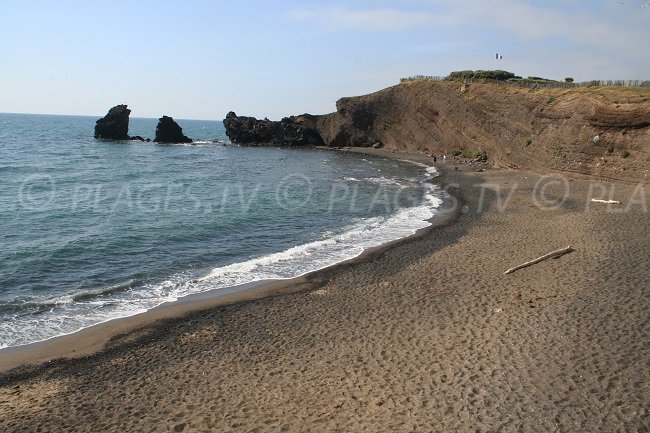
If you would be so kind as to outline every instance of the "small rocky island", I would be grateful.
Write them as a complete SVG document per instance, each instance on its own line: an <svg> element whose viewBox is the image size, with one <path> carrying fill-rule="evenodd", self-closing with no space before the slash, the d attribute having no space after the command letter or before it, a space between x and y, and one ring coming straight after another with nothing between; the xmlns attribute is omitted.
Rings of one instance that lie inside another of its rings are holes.
<svg viewBox="0 0 650 433"><path fill-rule="evenodd" d="M181 143L191 143L194 141L183 134L182 129L171 117L163 115L159 120L159 122L156 128L154 142L166 144Z"/></svg>
<svg viewBox="0 0 650 433"><path fill-rule="evenodd" d="M127 105L118 105L111 108L108 112L106 116L96 121L96 124L94 134L94 138L102 139L121 140L128 140L132 138L128 135L129 117L131 110L127 108Z"/></svg>

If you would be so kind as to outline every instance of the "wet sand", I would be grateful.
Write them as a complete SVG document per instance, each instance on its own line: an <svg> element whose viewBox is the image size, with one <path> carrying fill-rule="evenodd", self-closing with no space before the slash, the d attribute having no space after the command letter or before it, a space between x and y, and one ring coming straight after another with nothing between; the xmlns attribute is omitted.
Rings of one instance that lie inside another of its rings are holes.
<svg viewBox="0 0 650 433"><path fill-rule="evenodd" d="M458 200L457 217L413 238L355 260L239 302L188 312L174 311L160 321L127 326L98 354L5 372L0 378L0 432L79 432L98 431L187 432L220 431L357 432L620 431L643 432L650 428L650 227L646 189L641 186L570 180L559 182L521 171L489 170L481 173L449 167L443 180ZM576 251L503 276L504 270L570 244ZM608 198L609 189L622 205L591 204L589 198Z"/></svg>

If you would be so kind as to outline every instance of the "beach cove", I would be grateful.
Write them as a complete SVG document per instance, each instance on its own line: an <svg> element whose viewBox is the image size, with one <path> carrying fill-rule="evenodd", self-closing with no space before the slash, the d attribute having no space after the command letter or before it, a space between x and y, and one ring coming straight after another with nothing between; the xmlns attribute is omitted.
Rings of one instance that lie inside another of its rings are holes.
<svg viewBox="0 0 650 433"><path fill-rule="evenodd" d="M6 2L0 22L6 43L0 109L0 433L240 433L430 433L650 433L650 58L641 47L650 37L650 0L593 2L403 2L213 2L32 2Z"/></svg>
<svg viewBox="0 0 650 433"><path fill-rule="evenodd" d="M0 383L0 429L8 431L433 431L646 431L650 422L648 410L650 342L647 260L650 234L645 187L641 184L596 182L513 170L491 169L478 173L472 167L441 164L441 182L456 201L447 220L412 237L284 285L246 293L246 299L225 299L229 304L209 307L204 300L143 324L124 318L123 327L106 325L95 345L84 348L93 353L110 337L106 348L80 359L60 360L3 373ZM504 270L569 244L576 251L503 276ZM45 351L85 350L76 333ZM622 201L621 206L591 203L590 199L610 198ZM35 360L48 358L42 352Z"/></svg>

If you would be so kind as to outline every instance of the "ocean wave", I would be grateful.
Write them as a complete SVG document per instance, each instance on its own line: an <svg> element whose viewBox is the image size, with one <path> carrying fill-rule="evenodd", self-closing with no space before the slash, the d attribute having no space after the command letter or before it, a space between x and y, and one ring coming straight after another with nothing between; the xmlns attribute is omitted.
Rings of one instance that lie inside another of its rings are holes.
<svg viewBox="0 0 650 433"><path fill-rule="evenodd" d="M129 279L114 285L94 288L86 288L67 295L38 300L30 299L16 300L4 304L0 309L0 347L17 346L75 332L84 328L111 320L140 313L165 303L174 301L185 296L237 286L258 281L285 279L295 277L333 265L357 256L367 249L406 237L431 224L430 220L442 202L439 187L428 183L422 183L416 179L376 177L360 179L348 176L345 180L384 184L416 183L425 191L417 204L410 207L401 207L390 215L358 218L346 226L323 233L318 239L293 246L284 250L205 270L200 275L196 271L179 272L159 281L146 281L139 279Z"/></svg>
<svg viewBox="0 0 650 433"><path fill-rule="evenodd" d="M210 145L215 144L225 144L229 143L225 140L217 139L195 139L194 141L193 139L193 144L197 145L198 144L206 144Z"/></svg>
<svg viewBox="0 0 650 433"><path fill-rule="evenodd" d="M248 283L258 280L290 278L314 271L357 256L366 249L374 247L414 234L420 229L430 225L429 221L442 202L437 193L437 188L432 184L420 206L402 209L388 217L377 217L361 219L337 233L329 231L326 238L293 247L283 251L214 269L198 281L216 284L215 288Z"/></svg>
<svg viewBox="0 0 650 433"><path fill-rule="evenodd" d="M396 178L378 177L371 177L364 180L370 183L378 184L383 185L400 185L401 183L400 179Z"/></svg>
<svg viewBox="0 0 650 433"><path fill-rule="evenodd" d="M83 290L73 295L72 298L73 302L80 302L91 301L99 298L106 297L110 295L127 291L138 285L138 279L132 278L123 282L108 286L94 289Z"/></svg>
<svg viewBox="0 0 650 433"><path fill-rule="evenodd" d="M358 178L351 176L345 176L343 179L350 182L363 182L382 185L402 185L407 183L411 183L415 181L415 179L379 177Z"/></svg>
<svg viewBox="0 0 650 433"><path fill-rule="evenodd" d="M432 166L422 163L415 161L403 159L398 160L404 162L421 167L425 169L425 175L428 177L437 177L438 173L437 169L433 166Z"/></svg>
<svg viewBox="0 0 650 433"><path fill-rule="evenodd" d="M80 290L71 294L39 299L17 297L7 302L0 304L0 313L12 313L21 315L38 314L56 309L63 309L68 305L85 303L89 304L103 298L107 298L113 295L128 291L138 284L137 279L130 279L124 282L108 286L91 289Z"/></svg>

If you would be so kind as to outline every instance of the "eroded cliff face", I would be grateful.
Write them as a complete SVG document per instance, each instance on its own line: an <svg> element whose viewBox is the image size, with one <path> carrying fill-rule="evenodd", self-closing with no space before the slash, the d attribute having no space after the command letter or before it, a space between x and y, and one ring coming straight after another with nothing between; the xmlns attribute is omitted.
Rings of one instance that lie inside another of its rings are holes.
<svg viewBox="0 0 650 433"><path fill-rule="evenodd" d="M601 178L650 183L650 88L593 87L589 88L539 90L490 84L474 84L464 86L456 82L436 82L423 80L403 83L368 95L339 99L336 113L310 117L307 122L319 135L325 145L333 147L358 146L372 146L411 152L419 152L437 155L481 151L488 154L490 162L498 166L544 171L568 171Z"/></svg>

